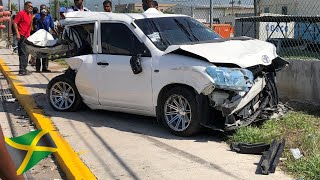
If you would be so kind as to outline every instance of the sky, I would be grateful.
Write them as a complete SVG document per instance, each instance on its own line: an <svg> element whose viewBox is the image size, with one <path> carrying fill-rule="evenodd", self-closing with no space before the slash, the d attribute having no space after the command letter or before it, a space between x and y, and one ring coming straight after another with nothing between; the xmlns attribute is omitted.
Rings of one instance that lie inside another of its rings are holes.
<svg viewBox="0 0 320 180"><path fill-rule="evenodd" d="M176 4L193 5L209 5L210 0L157 0L159 4L160 3ZM96 10L102 11L102 2L105 0L85 0L85 6L91 10L93 11ZM114 5L117 4L135 3L139 3L142 1L140 0L112 0ZM34 0L30 0L33 4L33 6L39 6L42 4L49 4L49 0ZM213 4L228 4L232 1L230 0L212 0ZM241 0L242 4L253 4L253 0ZM9 0L3 0L4 6L7 7L8 1ZM18 0L11 0L11 2L18 4ZM21 4L21 8L23 8L23 0L20 0ZM71 0L69 1L73 3L73 0ZM234 0L237 2L238 2L238 0ZM52 0L50 0L50 1L54 1Z"/></svg>

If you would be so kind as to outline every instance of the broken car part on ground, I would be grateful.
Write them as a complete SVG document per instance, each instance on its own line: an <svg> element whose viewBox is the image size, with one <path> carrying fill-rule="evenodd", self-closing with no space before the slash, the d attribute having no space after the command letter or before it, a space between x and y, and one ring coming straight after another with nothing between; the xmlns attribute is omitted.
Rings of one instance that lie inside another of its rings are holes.
<svg viewBox="0 0 320 180"><path fill-rule="evenodd" d="M55 110L64 111L75 111L84 103L92 109L102 109L157 117L172 133L182 136L189 136L199 132L202 126L223 130L233 130L260 120L266 120L277 110L278 100L278 95L276 83L276 72L282 69L288 63L277 55L275 46L266 42L245 37L222 39L215 33L196 20L187 16L181 15L153 14L123 14L91 12L69 13L63 22L65 29L62 41L68 42L69 48L56 45L59 50L55 50L52 46L35 46L33 41L28 44L30 54L39 55L43 48L52 50L40 55L50 57L54 55L56 51L69 57L66 61L70 67L66 73L53 79L48 85L47 94L50 104Z"/></svg>

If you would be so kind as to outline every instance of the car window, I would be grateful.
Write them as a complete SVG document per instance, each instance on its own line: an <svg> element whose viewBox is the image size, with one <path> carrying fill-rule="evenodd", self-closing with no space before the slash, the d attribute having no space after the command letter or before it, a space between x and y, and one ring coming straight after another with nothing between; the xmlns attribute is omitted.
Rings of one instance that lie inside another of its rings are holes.
<svg viewBox="0 0 320 180"><path fill-rule="evenodd" d="M94 24L92 23L88 24L84 24L67 27L65 28L64 33L64 39L68 39L76 45L75 53L77 53L74 55L84 55L91 54L93 53L93 49L92 49L94 41Z"/></svg>
<svg viewBox="0 0 320 180"><path fill-rule="evenodd" d="M126 55L131 56L141 54L145 55L150 53L146 52L148 51L144 44L140 42L136 36L133 33L125 24L119 23L102 23L101 26L101 39L102 53L105 54L122 55Z"/></svg>

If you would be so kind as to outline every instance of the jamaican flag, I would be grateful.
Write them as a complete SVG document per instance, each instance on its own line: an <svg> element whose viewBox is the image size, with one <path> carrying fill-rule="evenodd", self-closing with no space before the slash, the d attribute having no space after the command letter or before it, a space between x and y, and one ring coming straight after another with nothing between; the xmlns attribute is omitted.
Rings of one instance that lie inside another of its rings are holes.
<svg viewBox="0 0 320 180"><path fill-rule="evenodd" d="M57 147L48 131L37 130L24 135L14 138L5 138L6 146L7 150L8 150L10 155L14 162L17 170L17 174L20 175L27 171L43 159L52 153L57 151Z"/></svg>

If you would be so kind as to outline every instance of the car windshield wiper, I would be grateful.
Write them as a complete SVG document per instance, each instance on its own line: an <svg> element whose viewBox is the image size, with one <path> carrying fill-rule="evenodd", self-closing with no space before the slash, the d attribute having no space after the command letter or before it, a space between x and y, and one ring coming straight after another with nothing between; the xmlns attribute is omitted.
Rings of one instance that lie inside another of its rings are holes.
<svg viewBox="0 0 320 180"><path fill-rule="evenodd" d="M187 19L183 19L187 22L190 32L194 38L198 41L199 41L201 40L197 37L196 36L193 31L191 27L190 23Z"/></svg>
<svg viewBox="0 0 320 180"><path fill-rule="evenodd" d="M174 19L174 20L180 28L181 29L185 32L190 40L193 41L193 38L192 40L191 36L198 41L200 40L191 32L180 22L178 21L180 20ZM190 29L191 27L188 23L189 27Z"/></svg>

